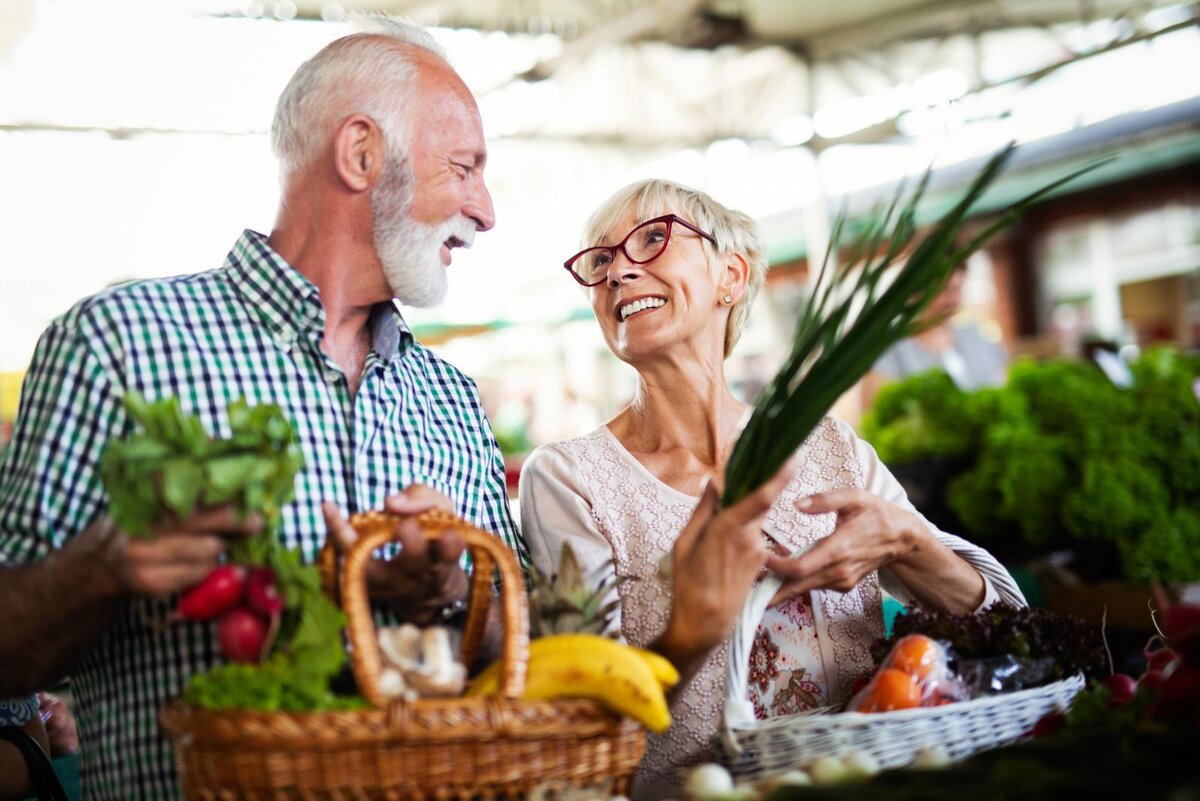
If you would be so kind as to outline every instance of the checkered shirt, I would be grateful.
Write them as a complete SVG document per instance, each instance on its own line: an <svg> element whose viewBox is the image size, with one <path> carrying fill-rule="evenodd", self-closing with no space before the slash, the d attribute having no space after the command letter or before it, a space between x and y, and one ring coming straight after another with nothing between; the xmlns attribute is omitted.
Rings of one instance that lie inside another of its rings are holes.
<svg viewBox="0 0 1200 801"><path fill-rule="evenodd" d="M233 399L279 404L293 423L305 457L294 500L283 512L282 539L312 562L327 534L319 504L332 500L346 513L382 508L385 496L418 481L450 497L462 518L500 535L526 565L528 558L508 508L502 459L472 380L416 342L396 307L380 304L371 315L373 343L357 393L352 396L342 370L320 349L325 319L317 288L269 248L263 235L246 230L219 270L123 285L84 300L52 324L42 336L26 379L12 439L0 463L0 564L22 564L46 555L86 528L108 505L97 468L106 442L132 432L120 398L133 388L152 401L173 394L214 433L229 435L225 409ZM171 603L135 600L86 656L73 676L81 741L81 776L86 799L178 799L172 753L155 720L159 706L182 692L188 677L219 663L218 648L211 623L183 623L155 632L144 621L163 619Z"/></svg>

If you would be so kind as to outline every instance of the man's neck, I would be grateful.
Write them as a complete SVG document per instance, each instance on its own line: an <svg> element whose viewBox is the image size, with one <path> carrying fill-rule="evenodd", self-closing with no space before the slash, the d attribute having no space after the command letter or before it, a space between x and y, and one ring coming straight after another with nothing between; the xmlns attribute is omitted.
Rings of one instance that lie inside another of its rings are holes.
<svg viewBox="0 0 1200 801"><path fill-rule="evenodd" d="M322 349L345 374L352 390L356 390L371 346L370 315L374 306L390 298L371 240L342 234L349 229L339 227L336 220L314 223L309 217L292 214L286 217L282 215L268 240L269 245L292 266L317 287L325 315L325 327Z"/></svg>

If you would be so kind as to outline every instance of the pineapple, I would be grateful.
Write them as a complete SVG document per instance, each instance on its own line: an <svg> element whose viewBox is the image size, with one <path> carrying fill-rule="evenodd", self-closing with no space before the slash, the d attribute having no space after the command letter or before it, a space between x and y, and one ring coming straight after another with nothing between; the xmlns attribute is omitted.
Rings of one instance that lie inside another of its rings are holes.
<svg viewBox="0 0 1200 801"><path fill-rule="evenodd" d="M617 633L608 631L620 602L617 598L607 600L622 580L616 578L611 562L607 562L589 576L584 575L574 551L569 544L564 543L557 573L551 576L544 575L536 566L531 567L529 596L531 636L535 638L556 634L579 633L602 635Z"/></svg>

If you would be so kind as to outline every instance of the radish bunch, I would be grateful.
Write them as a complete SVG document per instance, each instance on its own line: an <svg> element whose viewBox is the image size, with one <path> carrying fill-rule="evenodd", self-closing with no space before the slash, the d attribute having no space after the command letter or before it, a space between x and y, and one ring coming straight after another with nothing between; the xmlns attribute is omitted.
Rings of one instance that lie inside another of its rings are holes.
<svg viewBox="0 0 1200 801"><path fill-rule="evenodd" d="M1137 679L1125 674L1114 674L1098 683L1108 692L1108 707L1113 710L1120 709L1136 700L1140 705L1133 710L1144 709L1144 719L1167 724L1200 727L1200 604L1177 604L1166 608L1162 616L1162 637L1154 636L1143 651L1147 661L1147 670ZM1039 720L1031 732L1035 736L1051 734L1059 730L1071 715L1053 711Z"/></svg>
<svg viewBox="0 0 1200 801"><path fill-rule="evenodd" d="M234 662L259 663L267 656L277 634L285 604L279 590L274 570L267 567L246 568L240 565L223 565L216 568L200 583L183 593L173 616L174 620L204 621L217 620L217 638L224 656Z"/></svg>

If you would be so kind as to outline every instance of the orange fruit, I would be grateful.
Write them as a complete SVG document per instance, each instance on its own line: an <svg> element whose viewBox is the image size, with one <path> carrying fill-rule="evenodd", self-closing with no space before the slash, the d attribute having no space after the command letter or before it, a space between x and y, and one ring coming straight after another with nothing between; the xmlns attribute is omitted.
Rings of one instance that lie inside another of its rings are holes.
<svg viewBox="0 0 1200 801"><path fill-rule="evenodd" d="M887 662L888 667L904 672L920 681L925 681L941 672L943 665L943 656L940 647L931 639L923 635L914 634L903 637L894 645Z"/></svg>
<svg viewBox="0 0 1200 801"><path fill-rule="evenodd" d="M922 699L922 692L917 680L912 675L893 668L884 668L875 677L857 711L866 712L882 712L920 707Z"/></svg>

